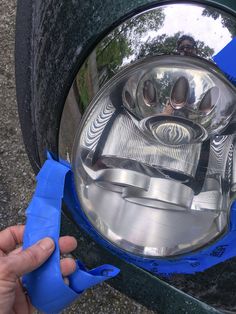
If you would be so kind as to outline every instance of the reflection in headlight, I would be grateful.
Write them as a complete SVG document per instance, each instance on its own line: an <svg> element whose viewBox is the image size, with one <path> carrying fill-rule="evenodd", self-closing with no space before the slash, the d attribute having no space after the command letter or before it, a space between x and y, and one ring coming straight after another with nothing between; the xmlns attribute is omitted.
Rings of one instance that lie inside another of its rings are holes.
<svg viewBox="0 0 236 314"><path fill-rule="evenodd" d="M235 89L216 70L212 64L201 59L182 56L165 57L161 56L138 63L123 71L103 89L99 96L93 100L85 116L74 146L74 163L77 189L83 210L96 229L107 239L122 249L142 255L163 256L171 256L185 253L206 245L221 234L227 226L227 218L229 209L234 165L234 134L225 132L235 114Z"/></svg>

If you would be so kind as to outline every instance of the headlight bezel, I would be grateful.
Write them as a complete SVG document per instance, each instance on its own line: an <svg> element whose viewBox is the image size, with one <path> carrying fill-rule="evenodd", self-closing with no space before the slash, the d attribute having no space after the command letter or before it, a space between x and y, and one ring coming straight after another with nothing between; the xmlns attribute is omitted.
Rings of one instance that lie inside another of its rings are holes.
<svg viewBox="0 0 236 314"><path fill-rule="evenodd" d="M120 71L125 71L125 65L123 62L118 69L116 69L115 73L112 73L111 78L115 80L117 75L120 75L118 74L122 72ZM101 87L96 95L97 98L98 96L102 94L104 89L106 89L107 85L109 85L109 80L107 83L107 79L102 82ZM89 116L90 108L84 115L81 122L81 128L84 124L84 122L87 116L88 114ZM221 76L224 77L220 70L216 67L215 68L216 72ZM205 5L195 4L190 4L197 7L206 7ZM195 58L190 57L191 59L192 60L196 60L200 58L196 56L193 57ZM157 9L158 10L162 8L162 6L160 6L160 7L152 9L149 12ZM212 60L212 56L208 55L208 60ZM222 79L228 84L228 80L225 78ZM202 114L203 118L208 115L206 115ZM222 16L224 14L222 10L221 12ZM209 61L202 60L207 63ZM129 67L132 67L134 65L129 65ZM91 99L95 96L93 96L89 98ZM140 15L137 16L137 17L138 18ZM168 6L167 4L166 7ZM173 56L175 55L174 53ZM110 77L109 78L110 80Z"/></svg>

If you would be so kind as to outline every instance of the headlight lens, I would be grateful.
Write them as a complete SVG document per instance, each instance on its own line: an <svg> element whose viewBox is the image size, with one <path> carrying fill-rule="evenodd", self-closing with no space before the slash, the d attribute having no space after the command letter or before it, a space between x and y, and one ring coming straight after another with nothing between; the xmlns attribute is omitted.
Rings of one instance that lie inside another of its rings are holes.
<svg viewBox="0 0 236 314"><path fill-rule="evenodd" d="M75 173L77 191L83 210L92 224L105 238L124 250L145 256L162 257L182 254L206 245L225 231L230 201L231 177L233 162L233 152L234 136L226 133L235 111L235 90L211 63L199 58L193 58L186 56L157 56L137 63L122 71L106 84L91 103L85 115L74 144L73 162Z"/></svg>

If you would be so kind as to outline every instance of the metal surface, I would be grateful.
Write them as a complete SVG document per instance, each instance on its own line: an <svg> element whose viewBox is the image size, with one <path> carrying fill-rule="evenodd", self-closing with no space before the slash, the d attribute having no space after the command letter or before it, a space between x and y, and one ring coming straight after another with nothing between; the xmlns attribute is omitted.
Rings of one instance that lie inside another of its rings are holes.
<svg viewBox="0 0 236 314"><path fill-rule="evenodd" d="M195 175L200 155L201 148L201 144L195 144L186 145L184 151L182 146L172 146L171 149L165 145L159 143L158 145L149 142L142 134L129 117L129 115L119 115L114 122L102 151L102 159L105 164L110 167L117 167L121 160L130 159L138 161L143 164L146 165L161 169L167 169L191 176L192 177ZM114 156L108 160L107 156ZM154 173L150 169L148 173ZM113 141L115 137L116 141Z"/></svg>
<svg viewBox="0 0 236 314"><path fill-rule="evenodd" d="M139 189L142 189L147 190L149 186L149 184L150 178L146 175L144 175L135 171L123 169L105 169L98 171L95 172L90 169L84 167L92 178L95 181L102 185L106 183L106 188L110 189L107 185L115 185L123 187L128 186L135 187Z"/></svg>
<svg viewBox="0 0 236 314"><path fill-rule="evenodd" d="M150 178L150 183L147 191L142 190L134 188L125 188L122 195L127 201L136 203L137 204L158 209L162 209L163 205L165 207L163 209L171 210L182 210L187 209L191 206L193 198L194 193L192 189L187 186L182 184L179 182L174 182L170 180L161 178ZM175 204L177 206L171 206Z"/></svg>
<svg viewBox="0 0 236 314"><path fill-rule="evenodd" d="M156 205L149 205L148 200L155 200L161 204L161 202L176 205L173 209L182 210L189 208L191 206L194 192L191 188L178 182L173 182L167 179L159 178L153 178L135 171L120 168L106 169L94 171L83 165L83 168L96 183L98 185L108 190L122 193L122 197L128 201L140 204L142 203L147 206L156 207ZM113 187L114 184L116 188ZM168 205L166 207L168 210Z"/></svg>

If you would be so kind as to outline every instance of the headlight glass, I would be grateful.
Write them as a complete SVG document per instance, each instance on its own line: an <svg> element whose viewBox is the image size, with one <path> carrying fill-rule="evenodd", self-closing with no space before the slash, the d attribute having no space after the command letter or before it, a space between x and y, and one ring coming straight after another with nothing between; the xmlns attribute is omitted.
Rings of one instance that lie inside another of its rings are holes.
<svg viewBox="0 0 236 314"><path fill-rule="evenodd" d="M198 57L192 58L186 55L149 57L128 67L116 75L103 87L90 104L83 118L74 144L73 161L77 190L82 207L89 220L100 233L104 237L122 249L142 256L163 257L179 255L204 246L223 233L227 225L227 220L230 203L230 194L233 187L234 147L234 134L228 131L235 114L235 89L219 72L213 64Z"/></svg>

